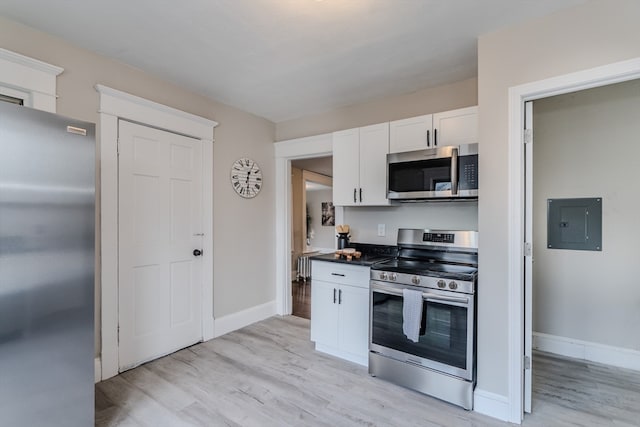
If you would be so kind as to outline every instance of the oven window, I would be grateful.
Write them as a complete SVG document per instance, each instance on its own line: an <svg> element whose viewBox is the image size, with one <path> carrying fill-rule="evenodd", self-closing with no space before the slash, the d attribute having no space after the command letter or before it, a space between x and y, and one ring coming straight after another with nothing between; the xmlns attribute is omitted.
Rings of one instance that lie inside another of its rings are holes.
<svg viewBox="0 0 640 427"><path fill-rule="evenodd" d="M389 164L389 191L400 192L427 191L442 191L451 190L451 158L440 158L438 159L424 160L418 161L394 163Z"/></svg>
<svg viewBox="0 0 640 427"><path fill-rule="evenodd" d="M435 361L462 369L467 369L467 308L432 302L423 301L422 319L419 340L416 344L403 334L403 318L402 314L403 298L373 291L372 328L372 343L415 356Z"/></svg>

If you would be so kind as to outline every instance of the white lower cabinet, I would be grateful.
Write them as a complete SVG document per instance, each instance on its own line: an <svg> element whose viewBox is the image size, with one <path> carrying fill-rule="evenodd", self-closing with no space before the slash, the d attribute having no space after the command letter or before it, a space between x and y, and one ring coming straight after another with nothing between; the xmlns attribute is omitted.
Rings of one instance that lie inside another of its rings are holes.
<svg viewBox="0 0 640 427"><path fill-rule="evenodd" d="M363 365L368 366L369 319L369 268L362 266L354 266L337 263L318 261L313 261L312 271L311 322L311 340L315 342L316 350L320 351Z"/></svg>

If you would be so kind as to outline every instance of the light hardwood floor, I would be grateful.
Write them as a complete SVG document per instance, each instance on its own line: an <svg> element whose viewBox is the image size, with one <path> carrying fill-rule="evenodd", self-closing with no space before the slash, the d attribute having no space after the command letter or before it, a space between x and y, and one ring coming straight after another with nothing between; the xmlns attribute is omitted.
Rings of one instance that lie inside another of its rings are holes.
<svg viewBox="0 0 640 427"><path fill-rule="evenodd" d="M271 318L205 343L196 345L139 367L96 385L96 426L315 426L504 426L508 424L474 413L369 376L365 368L315 351L309 339L309 320L288 316ZM534 358L535 380L534 414L525 419L524 426L611 426L637 425L640 420L640 373L570 361L537 353Z"/></svg>

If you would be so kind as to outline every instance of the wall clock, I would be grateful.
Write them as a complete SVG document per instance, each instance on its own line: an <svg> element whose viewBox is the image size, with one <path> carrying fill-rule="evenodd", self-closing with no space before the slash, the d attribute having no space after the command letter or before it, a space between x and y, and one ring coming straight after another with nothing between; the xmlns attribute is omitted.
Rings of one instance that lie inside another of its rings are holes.
<svg viewBox="0 0 640 427"><path fill-rule="evenodd" d="M231 184L236 193L242 197L247 198L252 198L258 195L263 185L262 178L262 172L258 164L254 161L248 158L240 158L233 163L231 170Z"/></svg>

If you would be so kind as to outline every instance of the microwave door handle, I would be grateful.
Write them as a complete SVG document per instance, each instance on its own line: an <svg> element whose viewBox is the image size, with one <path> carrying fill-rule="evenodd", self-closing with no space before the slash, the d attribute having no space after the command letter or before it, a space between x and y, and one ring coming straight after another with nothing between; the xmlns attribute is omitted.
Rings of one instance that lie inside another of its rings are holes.
<svg viewBox="0 0 640 427"><path fill-rule="evenodd" d="M458 148L452 148L451 155L451 192L452 196L454 195L458 195Z"/></svg>

